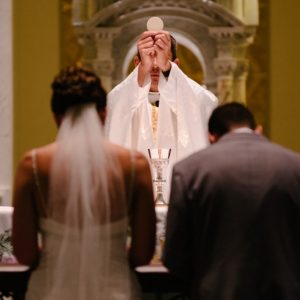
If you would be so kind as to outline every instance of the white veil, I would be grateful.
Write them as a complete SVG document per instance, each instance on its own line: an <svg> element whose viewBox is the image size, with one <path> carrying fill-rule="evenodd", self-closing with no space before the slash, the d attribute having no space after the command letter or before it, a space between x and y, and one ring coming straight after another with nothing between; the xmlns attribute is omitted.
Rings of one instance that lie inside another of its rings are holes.
<svg viewBox="0 0 300 300"><path fill-rule="evenodd" d="M111 243L112 205L118 208L118 217L124 217L127 213L127 209L122 171L116 160L112 156L103 137L102 126L94 104L74 106L66 112L57 137L57 146L52 163L50 179L50 190L47 213L49 222L53 222L53 226L61 227L60 235L56 238L55 249L49 249L49 255L55 255L53 273L48 275L51 288L49 299L70 299L66 296L72 290L72 295L81 300L94 299L106 299L107 289L111 288L109 284L110 276Z"/></svg>

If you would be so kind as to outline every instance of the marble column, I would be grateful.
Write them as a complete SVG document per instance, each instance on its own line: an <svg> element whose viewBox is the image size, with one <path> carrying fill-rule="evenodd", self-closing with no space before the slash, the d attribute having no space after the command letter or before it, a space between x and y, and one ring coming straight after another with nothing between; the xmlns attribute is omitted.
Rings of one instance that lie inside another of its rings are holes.
<svg viewBox="0 0 300 300"><path fill-rule="evenodd" d="M13 70L12 52L12 25L13 21L12 16L12 1L8 0L0 0L0 34L1 38L0 57L0 91L1 89L0 98L0 205L11 205L12 184L13 152L13 120L12 116L13 104L13 78L12 74Z"/></svg>
<svg viewBox="0 0 300 300"><path fill-rule="evenodd" d="M242 59L244 60L238 60L236 65L235 72L235 83L233 91L233 99L238 99L245 104L246 104L246 83L248 72L248 67L249 63L247 59Z"/></svg>
<svg viewBox="0 0 300 300"><path fill-rule="evenodd" d="M248 61L246 55L248 46L253 42L255 31L253 27L238 27L211 27L209 30L210 35L216 40L217 46L217 56L214 61L214 66L217 77L217 91L220 103L235 101L246 103L246 81L248 73Z"/></svg>
<svg viewBox="0 0 300 300"><path fill-rule="evenodd" d="M87 19L87 4L86 0L72 0L72 22L73 26L79 26L83 24Z"/></svg>
<svg viewBox="0 0 300 300"><path fill-rule="evenodd" d="M114 69L114 61L112 56L113 44L114 38L120 33L120 28L116 27L105 27L101 28L92 28L88 29L82 28L83 29L78 28L77 31L80 43L84 44L84 64L93 68L93 69L101 79L103 85L106 90L110 91L112 87L112 73Z"/></svg>
<svg viewBox="0 0 300 300"><path fill-rule="evenodd" d="M227 103L233 101L233 90L234 72L236 64L235 60L234 60L230 58L217 58L215 59L214 60L214 66L217 77L217 93L219 101L219 104Z"/></svg>

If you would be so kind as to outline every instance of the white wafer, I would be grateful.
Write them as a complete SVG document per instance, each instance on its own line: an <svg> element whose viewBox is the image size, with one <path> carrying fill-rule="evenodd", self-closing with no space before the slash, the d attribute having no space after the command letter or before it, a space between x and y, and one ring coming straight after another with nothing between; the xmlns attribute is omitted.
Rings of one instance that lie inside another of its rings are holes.
<svg viewBox="0 0 300 300"><path fill-rule="evenodd" d="M161 18L157 17L152 17L148 19L147 24L147 29L150 31L158 31L163 29L164 25L164 24Z"/></svg>

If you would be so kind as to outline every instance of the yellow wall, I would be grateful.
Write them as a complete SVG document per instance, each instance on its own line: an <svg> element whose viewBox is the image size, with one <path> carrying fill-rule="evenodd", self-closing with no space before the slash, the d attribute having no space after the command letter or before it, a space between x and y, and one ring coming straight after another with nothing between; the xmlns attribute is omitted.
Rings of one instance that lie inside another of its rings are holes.
<svg viewBox="0 0 300 300"><path fill-rule="evenodd" d="M270 84L271 97L270 106L270 138L274 141L300 152L300 28L300 20L299 16L300 8L300 1L291 0L279 1L274 0L270 1L271 13L270 36L270 75L271 73Z"/></svg>
<svg viewBox="0 0 300 300"><path fill-rule="evenodd" d="M18 162L23 152L34 147L47 143L53 140L56 131L50 110L50 85L54 75L59 71L60 59L59 0L27 0L25 1L14 1L13 13L14 33L14 166Z"/></svg>

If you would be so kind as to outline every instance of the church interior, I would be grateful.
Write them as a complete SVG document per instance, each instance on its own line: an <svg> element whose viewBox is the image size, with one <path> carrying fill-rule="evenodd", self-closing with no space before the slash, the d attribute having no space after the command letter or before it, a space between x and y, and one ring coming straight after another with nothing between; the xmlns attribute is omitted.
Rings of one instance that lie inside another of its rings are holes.
<svg viewBox="0 0 300 300"><path fill-rule="evenodd" d="M0 30L1 34L0 61L0 83L1 89L0 108L0 205L11 205L13 180L16 168L22 154L27 150L50 142L55 139L57 129L49 107L51 92L50 86L53 78L61 68L72 64L89 66L94 69L108 92L128 75L134 67L132 62L136 51L135 43L140 33L146 30L147 19L152 16L162 17L165 25L164 29L170 31L178 41L178 56L181 62L180 67L191 78L216 94L221 103L236 101L246 104L254 114L264 133L269 140L300 153L300 137L298 132L300 116L300 96L299 81L300 59L299 18L300 2L293 0L280 1L262 0L133 0L35 0L18 1L1 0L0 7Z"/></svg>

